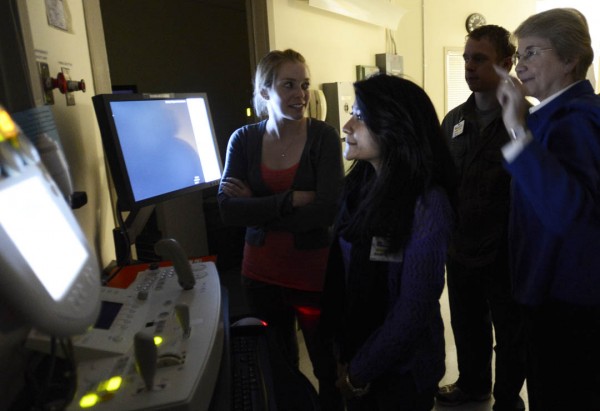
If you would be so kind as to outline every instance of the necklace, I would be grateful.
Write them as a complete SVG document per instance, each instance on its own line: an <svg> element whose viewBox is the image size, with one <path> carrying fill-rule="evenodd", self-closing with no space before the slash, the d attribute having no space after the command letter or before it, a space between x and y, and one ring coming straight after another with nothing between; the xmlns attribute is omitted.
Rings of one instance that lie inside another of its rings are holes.
<svg viewBox="0 0 600 411"><path fill-rule="evenodd" d="M303 140L301 133L306 133L306 128L302 127L301 131L296 129L286 131L285 134L289 140L286 144L282 149L280 147L284 145L282 138L282 133L274 132L269 131L265 131L265 137L273 141L273 151L280 151L280 157L284 158L287 156L287 152L294 146L298 139Z"/></svg>
<svg viewBox="0 0 600 411"><path fill-rule="evenodd" d="M290 142L288 144L283 150L281 153L281 157L285 157L288 150L292 145L294 142L294 138L290 138Z"/></svg>

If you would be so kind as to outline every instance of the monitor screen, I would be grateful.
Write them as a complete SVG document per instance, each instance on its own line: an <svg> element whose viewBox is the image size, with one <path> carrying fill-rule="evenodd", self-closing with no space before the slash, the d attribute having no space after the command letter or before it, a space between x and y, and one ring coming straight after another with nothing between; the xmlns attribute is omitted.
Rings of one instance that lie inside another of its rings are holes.
<svg viewBox="0 0 600 411"><path fill-rule="evenodd" d="M102 138L104 150L118 197L118 203L121 210L134 210L144 206L158 203L186 193L217 185L220 180L223 170L211 117L207 95L203 93L169 93L165 94L103 94L92 97Z"/></svg>
<svg viewBox="0 0 600 411"><path fill-rule="evenodd" d="M31 176L17 184L8 186L0 191L0 224L30 267L32 271L54 301L61 301L71 287L86 261L88 254L75 232L70 229L67 219L51 196L48 196L42 179Z"/></svg>
<svg viewBox="0 0 600 411"><path fill-rule="evenodd" d="M58 188L39 159L39 155L27 138L23 135L7 113L0 108L0 200L0 304L0 308L8 307L11 313L16 314L16 324L24 323L46 333L60 337L84 333L96 320L100 307L100 272L98 263L72 211ZM0 326L8 328L3 322Z"/></svg>

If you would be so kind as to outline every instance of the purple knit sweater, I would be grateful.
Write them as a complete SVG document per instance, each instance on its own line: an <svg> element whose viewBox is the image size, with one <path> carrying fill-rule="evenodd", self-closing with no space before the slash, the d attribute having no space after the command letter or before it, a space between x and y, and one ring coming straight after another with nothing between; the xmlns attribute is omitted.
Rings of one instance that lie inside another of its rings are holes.
<svg viewBox="0 0 600 411"><path fill-rule="evenodd" d="M344 265L332 263L330 267L338 267L338 273L329 271L328 275L344 277L337 285L345 288L345 292L331 292L344 300L337 302L346 308L337 312L344 318L328 318L341 324L337 333L337 342L341 350L342 360L350 363L350 374L357 383L368 383L389 375L412 373L419 390L430 389L438 384L445 371L445 356L444 329L440 311L439 299L445 284L445 259L453 222L453 213L446 195L441 189L433 189L418 199L415 210L412 235L403 250L402 262L374 262L369 258L370 244L351 244L340 237L336 243L339 247L337 257L342 259ZM356 287L356 276L363 278ZM336 259L336 252L331 256Z"/></svg>

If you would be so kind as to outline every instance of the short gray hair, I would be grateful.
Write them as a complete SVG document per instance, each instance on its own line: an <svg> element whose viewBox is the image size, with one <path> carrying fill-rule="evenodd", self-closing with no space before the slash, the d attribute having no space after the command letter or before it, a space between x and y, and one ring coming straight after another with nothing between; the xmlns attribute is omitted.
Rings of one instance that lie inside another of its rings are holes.
<svg viewBox="0 0 600 411"><path fill-rule="evenodd" d="M565 61L578 60L573 73L575 80L585 80L588 69L592 63L594 56L588 24L584 14L573 8L555 8L531 16L521 23L514 33L515 38L532 37L538 37L548 39L559 58Z"/></svg>

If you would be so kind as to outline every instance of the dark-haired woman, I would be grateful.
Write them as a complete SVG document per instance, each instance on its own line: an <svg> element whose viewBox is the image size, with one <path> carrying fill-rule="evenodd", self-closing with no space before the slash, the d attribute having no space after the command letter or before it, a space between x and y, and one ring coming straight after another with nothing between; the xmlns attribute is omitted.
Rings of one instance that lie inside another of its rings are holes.
<svg viewBox="0 0 600 411"><path fill-rule="evenodd" d="M326 281L322 325L332 332L339 358L339 378L337 383L343 393L349 411L432 410L437 385L445 371L444 331L439 302L444 286L444 269L446 252L453 224L453 213L449 199L453 186L452 161L442 136L439 121L430 99L420 87L408 80L388 75L377 75L353 84L356 98L351 118L343 128L346 140L345 159L354 161L345 181L341 208L336 225L336 235L330 256Z"/></svg>

